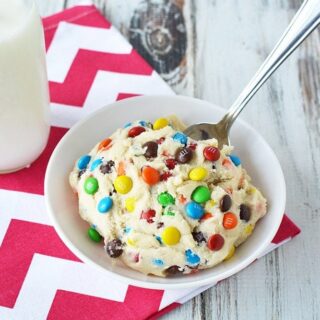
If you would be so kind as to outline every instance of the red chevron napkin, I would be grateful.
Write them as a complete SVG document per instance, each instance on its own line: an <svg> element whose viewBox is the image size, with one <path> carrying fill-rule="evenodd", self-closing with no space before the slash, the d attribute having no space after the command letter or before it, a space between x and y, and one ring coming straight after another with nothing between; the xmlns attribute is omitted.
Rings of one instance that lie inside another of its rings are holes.
<svg viewBox="0 0 320 320"><path fill-rule="evenodd" d="M44 19L45 36L47 53L48 73L51 94L52 126L49 142L46 149L37 161L28 168L15 173L0 176L0 319L132 319L153 319L185 302L214 284L194 289L172 290L150 290L127 285L117 281L100 271L83 263L69 251L56 234L45 212L43 193L43 184L45 169L49 158L56 144L72 125L87 114L104 105L133 95L152 94L174 94L164 82L127 42L93 6L78 6ZM300 230L285 214L279 231L265 253L269 252L298 234Z"/></svg>

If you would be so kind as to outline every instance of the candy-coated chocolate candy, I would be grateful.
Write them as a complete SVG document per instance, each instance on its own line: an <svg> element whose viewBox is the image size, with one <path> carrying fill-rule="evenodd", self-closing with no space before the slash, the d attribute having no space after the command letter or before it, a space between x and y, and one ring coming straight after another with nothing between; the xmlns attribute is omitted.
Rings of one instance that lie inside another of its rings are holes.
<svg viewBox="0 0 320 320"><path fill-rule="evenodd" d="M186 205L185 209L186 213L189 218L196 219L201 219L204 213L204 208L199 204L195 202L190 202Z"/></svg>
<svg viewBox="0 0 320 320"><path fill-rule="evenodd" d="M114 187L117 192L121 194L126 194L131 191L133 184L132 179L129 177L125 175L123 175L117 177L114 182Z"/></svg>
<svg viewBox="0 0 320 320"><path fill-rule="evenodd" d="M90 167L90 171L94 171L102 162L102 159L97 159L93 161Z"/></svg>
<svg viewBox="0 0 320 320"><path fill-rule="evenodd" d="M147 158L152 158L157 157L158 149L158 145L157 143L153 141L149 141L149 142L144 143L142 147L145 148L146 148L144 155Z"/></svg>
<svg viewBox="0 0 320 320"><path fill-rule="evenodd" d="M128 212L133 212L135 209L135 205L136 201L135 198L130 197L132 198L127 198L125 201L125 207Z"/></svg>
<svg viewBox="0 0 320 320"><path fill-rule="evenodd" d="M211 193L209 189L207 187L203 186L198 186L193 192L191 196L191 199L196 202L199 203L203 203L207 201L211 198Z"/></svg>
<svg viewBox="0 0 320 320"><path fill-rule="evenodd" d="M165 118L158 118L153 124L153 128L154 130L158 130L163 128L167 126L169 123L167 119Z"/></svg>
<svg viewBox="0 0 320 320"><path fill-rule="evenodd" d="M112 145L110 145L112 141L110 138L107 138L102 141L100 143L98 147L98 150L107 149L107 148Z"/></svg>
<svg viewBox="0 0 320 320"><path fill-rule="evenodd" d="M235 251L235 247L236 246L232 245L227 256L226 256L224 260L229 260L234 255Z"/></svg>
<svg viewBox="0 0 320 320"><path fill-rule="evenodd" d="M230 196L226 194L227 195L224 195L220 201L220 209L222 212L226 212L227 211L231 208L232 202L232 200Z"/></svg>
<svg viewBox="0 0 320 320"><path fill-rule="evenodd" d="M225 229L231 229L235 228L238 222L238 220L235 214L231 213L232 212L228 212L224 214L223 219L223 225Z"/></svg>
<svg viewBox="0 0 320 320"><path fill-rule="evenodd" d="M229 157L234 164L235 166L239 166L241 163L241 161L239 157L235 155L229 155Z"/></svg>
<svg viewBox="0 0 320 320"><path fill-rule="evenodd" d="M201 242L206 242L206 240L202 232L200 231L196 231L192 232L193 239L199 244L201 244Z"/></svg>
<svg viewBox="0 0 320 320"><path fill-rule="evenodd" d="M161 259L153 259L152 262L153 264L160 267L164 265L164 261Z"/></svg>
<svg viewBox="0 0 320 320"><path fill-rule="evenodd" d="M185 251L186 260L188 264L195 265L199 263L200 262L200 258L196 253L192 252L193 251L189 249Z"/></svg>
<svg viewBox="0 0 320 320"><path fill-rule="evenodd" d="M110 241L109 241L106 246L105 248L107 253L111 258L115 258L120 257L123 252L122 246L123 248L123 246L122 242L118 239L114 239Z"/></svg>
<svg viewBox="0 0 320 320"><path fill-rule="evenodd" d="M153 218L155 217L156 213L156 211L152 209L148 209L150 210L143 211L140 216L140 219L144 219L147 220L148 223L152 223L154 222Z"/></svg>
<svg viewBox="0 0 320 320"><path fill-rule="evenodd" d="M211 161L217 161L220 157L220 152L218 148L212 146L208 146L204 148L203 153L204 156L206 160Z"/></svg>
<svg viewBox="0 0 320 320"><path fill-rule="evenodd" d="M146 121L142 120L138 122L140 123L139 124L144 127L147 127L148 123Z"/></svg>
<svg viewBox="0 0 320 320"><path fill-rule="evenodd" d="M112 168L113 168L115 164L113 160L109 160L107 163L100 166L100 172L104 174L107 174L112 172Z"/></svg>
<svg viewBox="0 0 320 320"><path fill-rule="evenodd" d="M202 216L201 220L204 221L202 220L207 220L213 217L213 215L211 213L207 212Z"/></svg>
<svg viewBox="0 0 320 320"><path fill-rule="evenodd" d="M95 229L91 227L91 228L88 229L88 235L92 241L97 242L97 243L101 241L102 238L100 234Z"/></svg>
<svg viewBox="0 0 320 320"><path fill-rule="evenodd" d="M169 276L175 275L181 273L183 273L184 270L185 269L176 265L173 265L171 266L165 270L166 275Z"/></svg>
<svg viewBox="0 0 320 320"><path fill-rule="evenodd" d="M221 249L223 247L224 243L225 242L223 237L219 234L213 234L208 240L208 241L207 245L209 249L213 251L217 251Z"/></svg>
<svg viewBox="0 0 320 320"><path fill-rule="evenodd" d="M174 198L170 193L166 192L163 192L159 194L157 199L159 203L160 204L164 207L169 206L167 205L173 204L175 203L175 199Z"/></svg>
<svg viewBox="0 0 320 320"><path fill-rule="evenodd" d="M85 180L84 187L85 192L91 195L95 194L98 190L99 188L98 180L96 178L92 177L89 177Z"/></svg>
<svg viewBox="0 0 320 320"><path fill-rule="evenodd" d="M240 207L240 219L245 221L247 222L249 221L251 216L251 212L250 208L246 205L245 204L241 204Z"/></svg>
<svg viewBox="0 0 320 320"><path fill-rule="evenodd" d="M176 164L176 160L174 159L166 159L165 161L165 165L166 165L168 169L172 170L174 169Z"/></svg>
<svg viewBox="0 0 320 320"><path fill-rule="evenodd" d="M91 156L89 155L85 155L81 157L80 157L77 163L77 166L79 170L82 170L87 168L87 166L89 163L91 159Z"/></svg>
<svg viewBox="0 0 320 320"><path fill-rule="evenodd" d="M189 173L189 178L194 181L200 181L206 178L206 177L208 173L206 168L202 167L195 167L197 168L193 168Z"/></svg>
<svg viewBox="0 0 320 320"><path fill-rule="evenodd" d="M189 163L192 160L193 156L193 152L190 148L186 147L182 147L184 148L180 148L176 151L175 158L175 159L178 163L183 164Z"/></svg>
<svg viewBox="0 0 320 320"><path fill-rule="evenodd" d="M98 211L101 213L105 213L109 211L112 207L113 206L113 202L112 198L108 197L105 197L101 199L98 204Z"/></svg>
<svg viewBox="0 0 320 320"><path fill-rule="evenodd" d="M145 182L149 185L154 185L160 181L160 174L156 169L149 166L144 166L142 170L142 177Z"/></svg>
<svg viewBox="0 0 320 320"><path fill-rule="evenodd" d="M171 178L172 174L172 173L168 171L164 172L160 175L160 181L167 181L170 176Z"/></svg>
<svg viewBox="0 0 320 320"><path fill-rule="evenodd" d="M184 134L180 132L175 133L172 137L173 139L173 140L182 144L185 145L187 144L187 141L188 137Z"/></svg>
<svg viewBox="0 0 320 320"><path fill-rule="evenodd" d="M146 131L146 129L145 128L140 126L136 126L136 127L131 128L128 133L128 137L131 137L132 138L137 136Z"/></svg>
<svg viewBox="0 0 320 320"><path fill-rule="evenodd" d="M180 242L181 234L180 232L176 227L170 226L164 229L161 235L161 238L164 244L171 246L171 245L175 245Z"/></svg>

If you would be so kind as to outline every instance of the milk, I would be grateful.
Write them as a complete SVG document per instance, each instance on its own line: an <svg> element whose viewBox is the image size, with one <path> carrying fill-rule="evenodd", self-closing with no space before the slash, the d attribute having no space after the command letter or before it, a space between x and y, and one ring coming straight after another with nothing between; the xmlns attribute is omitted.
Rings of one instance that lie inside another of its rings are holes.
<svg viewBox="0 0 320 320"><path fill-rule="evenodd" d="M41 153L46 145L49 132L49 101L47 77L46 72L44 43L42 25L34 4L24 5L22 0L0 0L0 173L13 171L31 164Z"/></svg>

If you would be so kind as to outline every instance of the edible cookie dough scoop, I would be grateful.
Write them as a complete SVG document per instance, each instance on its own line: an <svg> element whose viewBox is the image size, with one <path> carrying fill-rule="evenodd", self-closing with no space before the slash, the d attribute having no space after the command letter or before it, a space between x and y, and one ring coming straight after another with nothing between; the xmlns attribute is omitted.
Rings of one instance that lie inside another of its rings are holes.
<svg viewBox="0 0 320 320"><path fill-rule="evenodd" d="M197 140L206 140L214 137L218 140L220 149L224 145L229 145L229 132L232 125L235 120L253 96L272 74L317 26L320 22L320 0L305 0L286 30L272 51L251 80L244 89L223 118L217 124L207 123L201 123L193 125L184 130L184 133L190 137Z"/></svg>

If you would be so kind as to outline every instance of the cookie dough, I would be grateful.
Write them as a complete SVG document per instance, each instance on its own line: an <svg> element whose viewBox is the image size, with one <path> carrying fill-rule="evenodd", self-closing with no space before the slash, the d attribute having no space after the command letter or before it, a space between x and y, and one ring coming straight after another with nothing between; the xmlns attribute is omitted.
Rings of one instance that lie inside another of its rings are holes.
<svg viewBox="0 0 320 320"><path fill-rule="evenodd" d="M145 121L137 121L126 125L99 143L86 155L79 157L70 176L70 183L73 189L78 195L80 216L90 224L90 229L101 235L104 239L106 253L112 258L121 260L130 267L146 274L165 276L194 273L201 269L210 268L232 256L235 250L252 232L256 223L266 212L266 201L259 190L252 185L249 176L242 167L240 159L232 153L233 147L225 146L219 151L217 140L194 141L182 133L184 125L175 117L159 118L152 124Z"/></svg>

